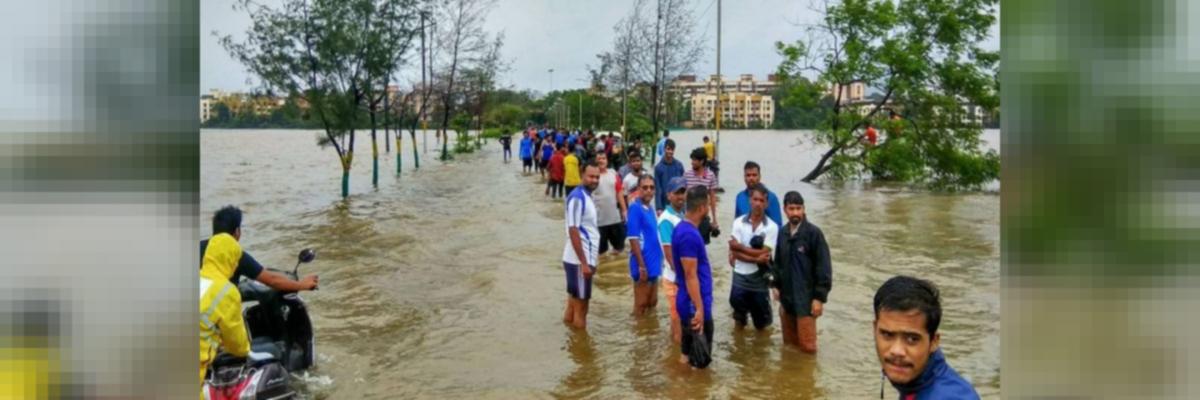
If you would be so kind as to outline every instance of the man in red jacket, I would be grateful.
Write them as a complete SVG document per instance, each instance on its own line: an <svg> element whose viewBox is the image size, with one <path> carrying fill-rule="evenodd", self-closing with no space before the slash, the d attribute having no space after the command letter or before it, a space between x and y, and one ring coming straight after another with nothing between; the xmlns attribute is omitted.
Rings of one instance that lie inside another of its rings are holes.
<svg viewBox="0 0 1200 400"><path fill-rule="evenodd" d="M565 170L564 166L565 150L565 145L558 145L556 150L550 159L548 167L550 175L548 182L550 194L552 198L563 198Z"/></svg>

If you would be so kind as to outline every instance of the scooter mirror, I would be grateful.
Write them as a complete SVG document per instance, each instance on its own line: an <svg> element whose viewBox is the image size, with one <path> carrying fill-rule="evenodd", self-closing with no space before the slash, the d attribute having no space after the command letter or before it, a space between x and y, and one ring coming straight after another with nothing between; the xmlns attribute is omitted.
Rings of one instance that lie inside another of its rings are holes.
<svg viewBox="0 0 1200 400"><path fill-rule="evenodd" d="M307 263L312 261L315 259L316 255L315 251L311 249L304 249L298 254L298 259L299 263Z"/></svg>

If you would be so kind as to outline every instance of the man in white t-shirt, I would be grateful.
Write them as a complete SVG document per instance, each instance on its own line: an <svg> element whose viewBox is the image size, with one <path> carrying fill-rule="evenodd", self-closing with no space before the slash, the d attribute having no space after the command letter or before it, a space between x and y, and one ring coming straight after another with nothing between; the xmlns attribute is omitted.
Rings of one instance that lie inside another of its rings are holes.
<svg viewBox="0 0 1200 400"><path fill-rule="evenodd" d="M592 277L595 272L598 255L599 232L597 225L597 207L592 197L599 180L599 168L595 163L586 165L581 175L582 184L568 195L565 208L565 224L568 238L565 245L562 258L566 277L568 298L563 318L564 323L579 329L586 329L586 321L592 285Z"/></svg>
<svg viewBox="0 0 1200 400"><path fill-rule="evenodd" d="M676 177L668 181L666 189L669 203L658 217L658 230L661 244L663 248L664 262L662 274L662 290L670 311L672 337L675 343L680 343L682 336L682 332L680 319L676 305L676 299L678 288L675 270L672 264L671 242L675 226L683 220L683 208L686 197L686 180L681 177Z"/></svg>
<svg viewBox="0 0 1200 400"><path fill-rule="evenodd" d="M759 182L749 188L751 209L749 213L734 219L729 244L729 260L733 270L733 282L729 301L733 311L733 317L739 330L747 325L747 315L751 317L756 330L763 330L772 323L772 312L770 303L768 269L773 253L773 248L777 239L779 228L771 219L766 217L765 212L769 190Z"/></svg>
<svg viewBox="0 0 1200 400"><path fill-rule="evenodd" d="M632 201L641 195L637 193L639 188L638 181L644 172L642 168L642 159L640 154L628 154L629 163L623 166L619 170L619 175L623 177L622 183L626 204L632 204Z"/></svg>
<svg viewBox="0 0 1200 400"><path fill-rule="evenodd" d="M603 153L596 153L595 162L598 166L598 183L592 194L596 207L597 223L600 235L599 246L599 254L604 255L611 245L613 256L619 256L624 249L625 237L626 204L622 192L623 182L617 175L617 171L607 168L607 156Z"/></svg>

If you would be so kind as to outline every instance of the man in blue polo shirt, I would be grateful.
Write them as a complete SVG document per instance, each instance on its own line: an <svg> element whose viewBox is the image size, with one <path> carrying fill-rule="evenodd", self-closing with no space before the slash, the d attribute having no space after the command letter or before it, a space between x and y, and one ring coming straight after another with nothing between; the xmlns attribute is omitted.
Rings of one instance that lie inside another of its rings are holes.
<svg viewBox="0 0 1200 400"><path fill-rule="evenodd" d="M761 182L761 168L755 161L746 161L744 168L744 180L746 185L746 189L739 193L736 198L734 217L735 219L749 213L751 209L750 195L751 189ZM777 226L782 226L782 218L780 202L776 194L768 190L765 214Z"/></svg>
<svg viewBox="0 0 1200 400"><path fill-rule="evenodd" d="M533 150L534 140L533 138L534 134L531 129L523 134L522 138L519 145L519 156L522 161L523 172L528 173L532 171L533 165Z"/></svg>
<svg viewBox="0 0 1200 400"><path fill-rule="evenodd" d="M627 237L631 248L629 264L631 277L634 283L634 305L633 312L635 316L648 315L657 305L657 286L662 267L662 249L657 232L657 222L652 203L656 189L653 178L647 174L642 174L636 181L638 197L629 205L627 223Z"/></svg>
<svg viewBox="0 0 1200 400"><path fill-rule="evenodd" d="M697 227L708 212L710 192L706 186L695 186L687 189L685 218L676 226L672 236L672 255L680 287L676 299L676 307L684 326L681 350L681 363L687 363L689 353L694 341L702 334L707 344L707 352L711 354L713 332L712 307L712 281L711 268L704 243Z"/></svg>

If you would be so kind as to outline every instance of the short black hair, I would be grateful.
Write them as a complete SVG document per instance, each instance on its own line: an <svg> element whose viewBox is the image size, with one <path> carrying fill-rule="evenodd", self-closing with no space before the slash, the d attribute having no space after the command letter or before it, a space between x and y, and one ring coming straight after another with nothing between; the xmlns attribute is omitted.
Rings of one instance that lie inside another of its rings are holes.
<svg viewBox="0 0 1200 400"><path fill-rule="evenodd" d="M637 160L641 160L642 158L641 154L638 152L631 152L627 155L630 161Z"/></svg>
<svg viewBox="0 0 1200 400"><path fill-rule="evenodd" d="M922 279L901 275L889 279L878 289L874 297L874 312L877 321L881 311L904 311L917 310L926 316L926 329L931 338L937 332L942 313L938 288L932 283Z"/></svg>
<svg viewBox="0 0 1200 400"><path fill-rule="evenodd" d="M669 130L664 129L663 133L664 137L669 137L670 132L669 131Z"/></svg>
<svg viewBox="0 0 1200 400"><path fill-rule="evenodd" d="M748 188L752 195L754 191L763 194L764 198L769 197L769 193L768 189L763 183L758 183Z"/></svg>
<svg viewBox="0 0 1200 400"><path fill-rule="evenodd" d="M759 164L753 161L747 161L744 165L744 171L750 170L753 169L757 170L761 172L761 168Z"/></svg>
<svg viewBox="0 0 1200 400"><path fill-rule="evenodd" d="M798 205L804 205L804 200L801 194L797 191L790 191L785 194L784 199L784 206L795 204Z"/></svg>
<svg viewBox="0 0 1200 400"><path fill-rule="evenodd" d="M703 139L704 142L708 142L710 140L708 136L704 136Z"/></svg>
<svg viewBox="0 0 1200 400"><path fill-rule="evenodd" d="M594 159L593 159L586 164L581 172L586 171L586 168L591 167L598 169L600 168L598 162Z"/></svg>
<svg viewBox="0 0 1200 400"><path fill-rule="evenodd" d="M686 212L692 212L698 210L700 207L708 204L708 200L709 192L706 186L698 185L687 189L686 196L686 201L685 208Z"/></svg>
<svg viewBox="0 0 1200 400"><path fill-rule="evenodd" d="M707 160L707 153L703 147L696 147L690 154L690 158L694 160Z"/></svg>
<svg viewBox="0 0 1200 400"><path fill-rule="evenodd" d="M243 213L240 209L232 205L228 205L218 210L214 215L212 219L212 234L215 235L222 233L233 235L240 226L242 221Z"/></svg>
<svg viewBox="0 0 1200 400"><path fill-rule="evenodd" d="M664 145L664 148L675 149L676 147L675 142L671 139L667 139Z"/></svg>

